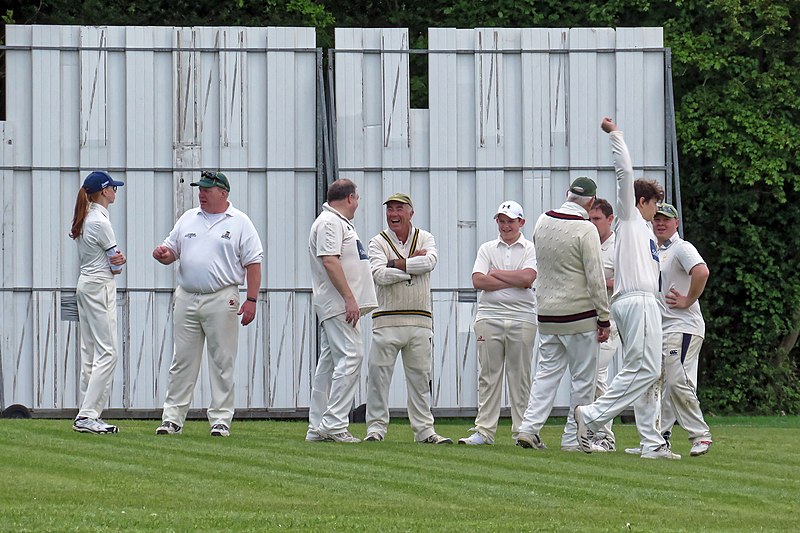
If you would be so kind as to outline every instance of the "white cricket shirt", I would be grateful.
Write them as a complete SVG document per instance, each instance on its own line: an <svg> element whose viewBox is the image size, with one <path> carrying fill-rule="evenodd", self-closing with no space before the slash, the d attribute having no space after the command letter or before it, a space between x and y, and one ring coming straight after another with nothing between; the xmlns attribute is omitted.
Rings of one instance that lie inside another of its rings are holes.
<svg viewBox="0 0 800 533"><path fill-rule="evenodd" d="M688 309L679 309L667 307L665 297L672 286L683 295L687 294L691 283L691 277L689 272L697 265L706 263L693 244L681 239L677 233L659 248L659 257L661 266L662 288L660 299L663 305L662 314L662 326L664 333L687 333L703 337L705 332L705 325L700 306L699 301L695 301Z"/></svg>
<svg viewBox="0 0 800 533"><path fill-rule="evenodd" d="M262 262L263 250L259 236L249 217L229 203L228 207L221 218L213 214L207 215L199 207L188 210L179 219L163 244L169 248L179 260L178 277L178 285L189 293L211 293L232 285L240 286L245 283L247 265Z"/></svg>
<svg viewBox="0 0 800 533"><path fill-rule="evenodd" d="M536 298L533 288L523 288L514 287L495 291L478 290L478 306L475 320L486 319L512 319L536 324ZM528 269L537 270L536 253L533 243L520 234L519 239L509 246L500 238L484 243L479 248L472 272L486 274L492 269L507 270L519 270Z"/></svg>
<svg viewBox="0 0 800 533"><path fill-rule="evenodd" d="M322 256L339 256L345 277L362 315L370 312L378 306L367 252L360 240L352 222L325 202L323 206L323 210L312 225L309 238L309 253L311 262L312 278L313 302L320 321L345 313L345 303L341 295L331 281L322 262Z"/></svg>
<svg viewBox="0 0 800 533"><path fill-rule="evenodd" d="M111 271L109 261L106 251L117 246L114 232L110 222L108 210L101 205L91 202L84 223L83 230L80 236L76 239L80 264L80 274L105 279L113 279L114 275Z"/></svg>

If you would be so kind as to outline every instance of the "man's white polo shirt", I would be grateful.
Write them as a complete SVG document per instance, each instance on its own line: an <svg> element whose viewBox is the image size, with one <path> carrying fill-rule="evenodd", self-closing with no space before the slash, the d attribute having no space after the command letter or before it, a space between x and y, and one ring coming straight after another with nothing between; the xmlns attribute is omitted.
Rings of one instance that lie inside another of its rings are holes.
<svg viewBox="0 0 800 533"><path fill-rule="evenodd" d="M211 293L232 285L244 285L246 274L245 266L262 262L263 250L258 234L249 217L237 209L230 202L222 218L215 215L208 215L199 208L190 209L183 214L163 244L171 250L180 261L178 271L178 285L187 292L200 293Z"/></svg>
<svg viewBox="0 0 800 533"><path fill-rule="evenodd" d="M514 287L495 291L478 291L478 307L475 320L486 319L512 319L527 322L536 323L536 300L533 288L518 288ZM528 268L536 271L537 267L535 249L533 243L520 234L519 240L509 246L500 238L485 243L479 248L473 269L473 273L487 274L491 269L512 270L520 270Z"/></svg>

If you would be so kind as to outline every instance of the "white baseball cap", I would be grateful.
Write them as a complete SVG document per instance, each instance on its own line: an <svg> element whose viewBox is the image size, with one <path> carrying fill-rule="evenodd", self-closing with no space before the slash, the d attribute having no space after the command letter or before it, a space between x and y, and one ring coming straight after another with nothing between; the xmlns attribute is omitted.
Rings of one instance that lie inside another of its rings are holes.
<svg viewBox="0 0 800 533"><path fill-rule="evenodd" d="M498 215L503 214L507 216L512 219L518 219L516 218L524 219L524 214L521 205L514 201L505 201L499 206L495 216L496 219Z"/></svg>

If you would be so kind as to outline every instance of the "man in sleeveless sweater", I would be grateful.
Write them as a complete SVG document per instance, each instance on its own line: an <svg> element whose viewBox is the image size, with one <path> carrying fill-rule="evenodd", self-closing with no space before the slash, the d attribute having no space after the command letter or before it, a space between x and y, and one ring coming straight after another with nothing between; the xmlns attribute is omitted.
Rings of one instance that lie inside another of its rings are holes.
<svg viewBox="0 0 800 533"><path fill-rule="evenodd" d="M389 390L398 352L402 354L407 390L407 412L416 442L432 444L452 444L452 440L436 434L430 406L432 354L432 325L430 275L437 263L436 241L429 232L414 227L411 222L414 213L412 199L407 194L395 193L385 200L387 229L371 239L369 246L370 263L378 300L378 308L372 315L373 338L369 356L366 412L367 434L365 441L383 441L386 435L390 418L388 403Z"/></svg>
<svg viewBox="0 0 800 533"><path fill-rule="evenodd" d="M610 330L608 300L601 256L601 245L597 229L588 219L596 192L596 183L588 177L577 177L567 192L566 202L562 206L541 215L534 230L533 239L539 266L537 284L539 339L539 358L536 373L531 387L530 398L517 440L518 445L525 448L545 448L538 434L550 415L560 382L568 366L572 378L570 408L561 441L562 451L579 451L576 427L573 414L574 406L593 401L596 381L599 343L607 340Z"/></svg>
<svg viewBox="0 0 800 533"><path fill-rule="evenodd" d="M662 200L663 192L656 182L640 179L634 181L632 163L622 133L610 118L604 118L600 128L610 136L617 183L617 210L615 278L611 309L613 320L617 325L622 345L622 368L612 381L607 392L592 403L575 408L579 445L585 453L593 452L591 435L633 403L637 427L641 438L642 458L653 459L680 459L680 455L672 453L659 430L660 400L660 388L658 384L662 369L661 312L658 301L660 273L655 236L649 223L656 214L658 201Z"/></svg>

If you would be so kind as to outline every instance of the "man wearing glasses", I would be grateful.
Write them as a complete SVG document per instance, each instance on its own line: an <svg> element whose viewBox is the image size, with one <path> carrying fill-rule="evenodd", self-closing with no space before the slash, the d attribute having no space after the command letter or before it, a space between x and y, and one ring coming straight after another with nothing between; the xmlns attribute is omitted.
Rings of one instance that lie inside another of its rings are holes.
<svg viewBox="0 0 800 533"><path fill-rule="evenodd" d="M203 171L199 181L189 184L199 188L199 207L185 211L164 242L155 248L152 255L160 263L168 265L179 259L178 284L174 298L174 353L169 372L169 378L161 425L157 428L156 435L180 434L193 396L201 365L204 343L209 355L209 373L211 400L207 413L212 436L229 437L234 410L234 367L238 346L237 314L242 316L241 324L246 326L255 319L257 298L261 280L261 265L263 250L257 231L248 216L234 207L228 199L231 187L227 178L222 172ZM246 300L240 305L239 285L247 284Z"/></svg>
<svg viewBox="0 0 800 533"><path fill-rule="evenodd" d="M352 220L358 207L359 197L354 183L347 179L338 179L328 187L327 200L311 228L309 240L309 251L312 275L313 302L321 327L319 342L320 353L313 382L306 442L331 441L356 444L361 441L349 432L349 413L355 394L363 358L363 346L359 324L360 317L378 307L367 251L359 239Z"/></svg>

